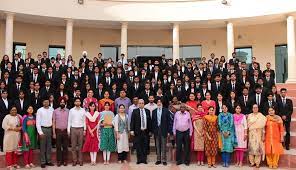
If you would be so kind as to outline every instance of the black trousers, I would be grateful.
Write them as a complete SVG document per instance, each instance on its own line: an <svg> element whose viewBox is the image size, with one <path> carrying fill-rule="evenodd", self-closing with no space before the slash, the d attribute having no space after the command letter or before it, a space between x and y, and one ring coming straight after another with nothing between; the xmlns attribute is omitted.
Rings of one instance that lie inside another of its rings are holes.
<svg viewBox="0 0 296 170"><path fill-rule="evenodd" d="M118 161L123 161L127 159L127 152L123 151L124 152L118 153Z"/></svg>
<svg viewBox="0 0 296 170"><path fill-rule="evenodd" d="M62 163L67 162L68 148L69 144L69 140L67 132L67 129L64 130L56 129L56 149L57 161L58 163Z"/></svg>
<svg viewBox="0 0 296 170"><path fill-rule="evenodd" d="M137 162L146 162L147 160L148 148L147 150L148 142L149 134L145 131L140 131L139 134L135 135L135 140L137 156Z"/></svg>
<svg viewBox="0 0 296 170"><path fill-rule="evenodd" d="M288 147L289 147L290 143L290 123L292 122L288 121L284 121L285 131L286 129L285 141L284 139L285 143L285 146Z"/></svg>
<svg viewBox="0 0 296 170"><path fill-rule="evenodd" d="M189 164L190 162L190 136L189 134L190 132L191 131L187 130L183 132L177 130L176 133L176 162L179 163L183 163L183 161L182 156L184 152L184 163ZM184 146L184 151L183 149Z"/></svg>

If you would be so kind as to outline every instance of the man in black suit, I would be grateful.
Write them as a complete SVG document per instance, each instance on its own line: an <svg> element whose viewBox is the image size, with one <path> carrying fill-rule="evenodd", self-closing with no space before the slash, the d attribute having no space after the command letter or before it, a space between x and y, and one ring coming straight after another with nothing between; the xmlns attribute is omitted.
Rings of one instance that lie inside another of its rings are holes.
<svg viewBox="0 0 296 170"><path fill-rule="evenodd" d="M9 110L10 110L12 106L12 102L6 97L8 97L8 93L7 90L4 90L1 95L0 104L0 124L2 125L3 120L6 115L9 114ZM0 150L3 151L3 142L4 132L3 128L0 128Z"/></svg>
<svg viewBox="0 0 296 170"><path fill-rule="evenodd" d="M19 71L19 67L20 65L24 65L24 60L20 58L19 54L15 54L14 59L12 62L12 67L13 71L18 72Z"/></svg>
<svg viewBox="0 0 296 170"><path fill-rule="evenodd" d="M259 108L259 110L262 114L263 110L263 106L262 108L264 102L266 101L266 97L264 95L262 91L262 86L261 86L258 84L256 84L255 89L255 95L253 97L254 104L257 104Z"/></svg>
<svg viewBox="0 0 296 170"><path fill-rule="evenodd" d="M23 90L25 90L25 87L23 81L23 77L20 75L18 75L15 80L15 83L11 85L11 83L8 87L9 91L9 96L11 100L15 100L18 96L20 91Z"/></svg>
<svg viewBox="0 0 296 170"><path fill-rule="evenodd" d="M263 104L262 114L266 115L264 116L268 115L268 109L271 108L275 108L273 109L277 112L275 113L278 113L277 103L273 100L273 94L270 92L269 94L268 92L267 99Z"/></svg>
<svg viewBox="0 0 296 170"><path fill-rule="evenodd" d="M81 59L80 57L79 63L79 67L81 67L82 63L85 63L86 66L88 66L89 60L87 57L87 52L85 51L83 51L83 54L81 55L83 55Z"/></svg>
<svg viewBox="0 0 296 170"><path fill-rule="evenodd" d="M228 98L231 91L234 91L238 97L239 96L241 95L241 86L239 82L238 80L237 82L236 74L234 73L233 72L230 76L230 81L227 85L227 94L225 94L225 97Z"/></svg>
<svg viewBox="0 0 296 170"><path fill-rule="evenodd" d="M22 116L27 114L27 109L30 104L30 102L25 98L25 94L24 91L21 90L19 93L18 97L19 98L14 101L14 105L16 106L18 114L20 114Z"/></svg>
<svg viewBox="0 0 296 170"><path fill-rule="evenodd" d="M216 74L215 77L215 81L212 83L211 88L212 94L214 98L216 98L218 93L222 93L220 94L224 95L224 92L225 88L223 83L222 83L220 74Z"/></svg>
<svg viewBox="0 0 296 170"><path fill-rule="evenodd" d="M270 75L274 80L275 76L275 72L272 68L271 70L271 64L269 61L266 65L266 70L263 71L263 76L265 76L265 72L269 71L270 73Z"/></svg>
<svg viewBox="0 0 296 170"><path fill-rule="evenodd" d="M246 115L250 113L251 112L251 108L253 104L253 96L251 96L250 97L248 88L244 87L246 88L243 88L243 95L238 98L238 100L240 104L242 111L242 113Z"/></svg>
<svg viewBox="0 0 296 170"><path fill-rule="evenodd" d="M149 134L151 130L151 121L150 112L148 109L144 109L144 104L145 104L143 99L140 99L138 103L138 108L133 110L130 127L131 132L130 132L132 136L135 136L135 140L137 156L137 164L138 164L142 163L147 164L147 156L148 142Z"/></svg>
<svg viewBox="0 0 296 170"><path fill-rule="evenodd" d="M293 112L293 103L291 99L287 99L286 95L287 91L287 89L286 88L282 88L280 91L280 99L278 99L278 110L279 116L281 116L284 123L285 128L286 132L285 141L285 146L288 151L290 148L290 130L291 116Z"/></svg>
<svg viewBox="0 0 296 170"><path fill-rule="evenodd" d="M158 98L157 101L157 109L153 110L152 115L152 132L154 135L156 150L157 156L157 160L155 164L157 165L161 164L161 160L163 164L163 165L167 165L167 159L166 155L167 147L167 138L170 133L170 129L172 122L168 109L163 107L163 103L161 98Z"/></svg>
<svg viewBox="0 0 296 170"><path fill-rule="evenodd" d="M151 88L149 87L151 87L149 82L146 82L145 84L145 88L142 92L141 95L140 95L145 102L146 105L149 101L150 100L148 100L150 95L154 95L153 91L149 89Z"/></svg>
<svg viewBox="0 0 296 170"><path fill-rule="evenodd" d="M182 83L181 79L179 79L177 80L176 89L176 94L179 101L184 102L185 102L186 98L186 91L184 87L183 85L182 87Z"/></svg>
<svg viewBox="0 0 296 170"><path fill-rule="evenodd" d="M54 90L55 91L51 86L51 81L50 80L46 80L45 82L45 86L41 88L40 93L41 98L44 99L44 98L49 96L50 94L54 94Z"/></svg>

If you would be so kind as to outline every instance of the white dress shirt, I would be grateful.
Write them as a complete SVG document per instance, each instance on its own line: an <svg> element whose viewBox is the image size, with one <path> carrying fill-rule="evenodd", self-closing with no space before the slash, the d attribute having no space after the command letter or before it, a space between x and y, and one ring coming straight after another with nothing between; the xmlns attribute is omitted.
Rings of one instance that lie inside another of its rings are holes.
<svg viewBox="0 0 296 170"><path fill-rule="evenodd" d="M78 128L84 128L84 130L86 130L85 117L86 112L85 109L84 109L80 107L77 110L77 107L75 107L71 109L70 108L68 120L68 125L67 130L69 134L70 132L71 127Z"/></svg>
<svg viewBox="0 0 296 170"><path fill-rule="evenodd" d="M52 117L54 109L50 107L47 109L43 107L42 107L38 109L36 115L36 125L37 131L39 135L43 135L44 134L41 127L51 127L52 125Z"/></svg>

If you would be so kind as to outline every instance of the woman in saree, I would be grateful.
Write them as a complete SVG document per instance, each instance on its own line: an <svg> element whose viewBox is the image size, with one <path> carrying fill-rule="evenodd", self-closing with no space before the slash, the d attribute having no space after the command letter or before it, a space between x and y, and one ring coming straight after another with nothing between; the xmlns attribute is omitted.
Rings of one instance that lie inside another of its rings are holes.
<svg viewBox="0 0 296 170"><path fill-rule="evenodd" d="M204 133L205 145L205 153L207 157L208 166L209 168L213 167L216 168L215 162L217 153L218 151L218 132L219 134L218 127L218 120L217 122L218 117L215 114L215 109L213 106L209 106L208 111L208 115L205 115L204 118L204 124L203 129Z"/></svg>
<svg viewBox="0 0 296 170"><path fill-rule="evenodd" d="M221 136L222 142L221 154L222 154L223 167L227 167L229 166L231 153L232 153L236 144L235 134L234 129L233 118L232 114L228 112L228 109L226 105L224 103L222 107L222 112L219 114L218 119L218 124Z"/></svg>
<svg viewBox="0 0 296 170"><path fill-rule="evenodd" d="M114 134L114 130L112 121L114 118L114 111L113 113L110 109L110 105L111 106L109 102L105 102L104 107L104 111L100 112L100 119L99 123L101 127L100 146L100 150L104 152L103 153L104 165L108 165L109 163L111 152L114 152L116 149L115 138Z"/></svg>
<svg viewBox="0 0 296 170"><path fill-rule="evenodd" d="M258 104L254 104L252 109L253 113L250 113L247 118L248 130L248 150L249 156L250 166L256 166L258 169L260 166L261 158L263 161L264 155L264 139L265 137L264 130L266 123L266 118L263 114L259 112Z"/></svg>
<svg viewBox="0 0 296 170"><path fill-rule="evenodd" d="M208 113L209 107L213 107L215 111L216 109L216 104L214 100L211 100L211 96L210 92L206 92L205 96L205 100L201 102L203 108L205 113L207 114Z"/></svg>
<svg viewBox="0 0 296 170"><path fill-rule="evenodd" d="M237 141L237 145L235 148L236 165L237 166L242 167L243 163L244 152L246 151L247 147L247 122L246 117L242 112L241 114L241 109L240 105L236 105L238 106L235 106L235 113L233 116L235 131L235 133Z"/></svg>
<svg viewBox="0 0 296 170"><path fill-rule="evenodd" d="M204 112L201 104L197 104L197 111L196 113L192 115L192 120L194 129L192 139L193 150L197 152L197 163L200 167L201 164L203 167L204 163L204 132L203 128L204 120L205 112Z"/></svg>
<svg viewBox="0 0 296 170"><path fill-rule="evenodd" d="M104 94L104 98L100 100L99 100L98 104L98 108L99 112L102 112L104 109L105 104L107 101L110 105L110 109L109 107L110 111L112 111L114 113L115 108L115 104L113 100L111 98L110 100L110 95L109 91L105 91Z"/></svg>
<svg viewBox="0 0 296 170"><path fill-rule="evenodd" d="M283 122L280 116L276 115L275 113L275 109L273 108L269 108L268 110L268 114L266 117L267 120L265 130L265 150L267 162L267 163L270 169L274 168L274 169L278 168L278 162L281 154L283 154L283 148L282 143L284 140L284 131Z"/></svg>
<svg viewBox="0 0 296 170"><path fill-rule="evenodd" d="M89 104L91 103L95 103L96 109L97 111L98 107L98 103L97 99L93 97L94 93L93 90L90 89L89 91L88 89L87 96L83 101L83 109L84 107L87 112L89 108Z"/></svg>
<svg viewBox="0 0 296 170"><path fill-rule="evenodd" d="M19 169L20 167L17 163L17 152L20 140L20 132L22 128L21 123L22 118L21 117L17 112L17 108L14 106L10 109L10 113L4 117L2 124L2 128L4 129L3 150L5 154L5 160L7 165L7 169L11 170L16 169L14 168Z"/></svg>
<svg viewBox="0 0 296 170"><path fill-rule="evenodd" d="M35 166L33 163L33 150L37 148L37 137L36 124L36 120L33 114L34 111L32 106L29 106L27 110L27 114L28 115L24 116L22 124L23 138L22 149L24 158L25 168L30 169L30 168L34 168Z"/></svg>

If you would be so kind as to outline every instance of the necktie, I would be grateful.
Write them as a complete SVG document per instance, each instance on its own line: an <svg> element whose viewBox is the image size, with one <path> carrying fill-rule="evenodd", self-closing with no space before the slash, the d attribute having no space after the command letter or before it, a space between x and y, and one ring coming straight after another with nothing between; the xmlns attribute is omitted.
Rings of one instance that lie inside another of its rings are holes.
<svg viewBox="0 0 296 170"><path fill-rule="evenodd" d="M20 85L18 83L17 88L18 92L20 89Z"/></svg>
<svg viewBox="0 0 296 170"><path fill-rule="evenodd" d="M220 84L218 81L217 86L217 90L219 90Z"/></svg>
<svg viewBox="0 0 296 170"><path fill-rule="evenodd" d="M146 125L145 124L144 116L144 112L142 108L141 110L141 127L144 131Z"/></svg>
<svg viewBox="0 0 296 170"><path fill-rule="evenodd" d="M235 84L233 82L232 87L233 92L235 89Z"/></svg>
<svg viewBox="0 0 296 170"><path fill-rule="evenodd" d="M257 94L257 104L260 105L260 96L261 95Z"/></svg>
<svg viewBox="0 0 296 170"><path fill-rule="evenodd" d="M52 77L50 73L49 75L49 79L51 80L51 76Z"/></svg>
<svg viewBox="0 0 296 170"><path fill-rule="evenodd" d="M283 104L284 108L286 104L286 99L284 97L283 99Z"/></svg>
<svg viewBox="0 0 296 170"><path fill-rule="evenodd" d="M269 107L272 107L272 103L273 102L269 101Z"/></svg>
<svg viewBox="0 0 296 170"><path fill-rule="evenodd" d="M245 107L247 102L247 97L245 95L244 97L244 101Z"/></svg>
<svg viewBox="0 0 296 170"><path fill-rule="evenodd" d="M158 114L159 112L158 119L158 126L160 126L161 120L161 110L162 109L158 108Z"/></svg>

